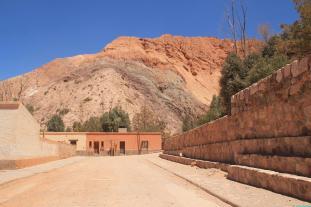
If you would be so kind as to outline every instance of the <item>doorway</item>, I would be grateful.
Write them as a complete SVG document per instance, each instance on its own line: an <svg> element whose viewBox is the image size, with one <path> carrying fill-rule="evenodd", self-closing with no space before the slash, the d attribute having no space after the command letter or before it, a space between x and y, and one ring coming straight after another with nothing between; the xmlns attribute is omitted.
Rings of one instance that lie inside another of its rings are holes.
<svg viewBox="0 0 311 207"><path fill-rule="evenodd" d="M94 141L94 153L100 154L99 153L99 142L98 141Z"/></svg>
<svg viewBox="0 0 311 207"><path fill-rule="evenodd" d="M120 154L125 154L125 141L120 141Z"/></svg>
<svg viewBox="0 0 311 207"><path fill-rule="evenodd" d="M149 146L149 142L144 140L144 141L141 142L141 150L143 153L147 153L148 151Z"/></svg>

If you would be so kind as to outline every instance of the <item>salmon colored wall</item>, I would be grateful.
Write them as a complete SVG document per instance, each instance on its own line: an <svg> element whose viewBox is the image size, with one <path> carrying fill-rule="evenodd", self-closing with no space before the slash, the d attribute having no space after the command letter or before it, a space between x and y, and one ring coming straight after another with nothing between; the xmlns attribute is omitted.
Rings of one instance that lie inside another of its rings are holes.
<svg viewBox="0 0 311 207"><path fill-rule="evenodd" d="M92 150L94 143L94 141L99 141L100 149L102 140L104 143L104 149L105 151L109 150L111 146L111 142L117 144L117 150L121 149L120 148L120 141L125 141L125 150L127 151L138 150L137 143L137 133L132 133L134 132L128 133L98 133L94 132L96 133L87 133L86 140L87 151L88 150ZM140 141L148 141L148 150L152 151L161 150L161 134L159 133L142 133L144 134L140 134ZM92 141L92 148L89 147L89 142Z"/></svg>

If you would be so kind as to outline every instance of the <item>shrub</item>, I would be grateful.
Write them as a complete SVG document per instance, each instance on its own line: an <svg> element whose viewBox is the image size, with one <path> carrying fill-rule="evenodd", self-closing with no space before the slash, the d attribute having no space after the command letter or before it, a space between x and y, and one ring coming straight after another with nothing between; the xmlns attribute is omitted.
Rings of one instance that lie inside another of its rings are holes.
<svg viewBox="0 0 311 207"><path fill-rule="evenodd" d="M118 107L115 107L111 110L107 112L106 112L101 116L100 120L102 128L103 131L108 132L117 132L119 127L123 127L128 129L129 132L131 129L130 125L130 121L128 113L124 111L121 107L117 106Z"/></svg>
<svg viewBox="0 0 311 207"><path fill-rule="evenodd" d="M83 131L90 132L102 131L102 128L100 118L96 117L90 117L88 120L83 123L82 127Z"/></svg>
<svg viewBox="0 0 311 207"><path fill-rule="evenodd" d="M29 112L33 115L33 114L35 110L33 106L34 105L28 104L27 103L26 107Z"/></svg>
<svg viewBox="0 0 311 207"><path fill-rule="evenodd" d="M72 129L74 132L79 132L83 131L82 124L79 122L75 121L73 124Z"/></svg>
<svg viewBox="0 0 311 207"><path fill-rule="evenodd" d="M203 116L198 120L198 125L201 125L217 119L225 115L223 106L222 105L221 98L218 96L216 96L214 95L211 103L209 111Z"/></svg>
<svg viewBox="0 0 311 207"><path fill-rule="evenodd" d="M299 14L299 19L290 25L282 25L283 32L281 33L280 37L282 41L278 41L277 48L279 52L286 55L290 58L294 58L301 57L307 54L311 54L311 36L310 38L311 30L311 0L294 0L294 2L296 9Z"/></svg>
<svg viewBox="0 0 311 207"><path fill-rule="evenodd" d="M243 64L243 62L236 54L232 53L226 58L221 74L222 74L220 81L221 90L220 91L220 96L222 97L223 101L224 107L227 113L230 113L231 101L231 96L246 87L247 83L245 82L245 78L247 75L247 69Z"/></svg>
<svg viewBox="0 0 311 207"><path fill-rule="evenodd" d="M88 97L83 100L84 102L88 102L92 100L92 99Z"/></svg>
<svg viewBox="0 0 311 207"><path fill-rule="evenodd" d="M288 60L286 56L284 55L275 55L270 58L261 57L257 62L250 70L248 73L248 77L247 77L249 84L252 84L260 80L261 79L266 77L273 73L275 71L283 66L288 63Z"/></svg>
<svg viewBox="0 0 311 207"><path fill-rule="evenodd" d="M194 119L190 115L186 115L183 119L183 122L182 129L184 132L192 129L196 127L196 123Z"/></svg>
<svg viewBox="0 0 311 207"><path fill-rule="evenodd" d="M256 54L250 54L243 60L237 55L233 53L228 55L222 69L220 83L221 88L220 92L220 96L225 113L230 114L231 100L231 96L248 86L271 74L276 70L287 64L291 60L296 58L296 59L311 53L311 0L293 0L300 17L297 21L290 25L282 25L282 31L280 34L272 36L267 42L263 50ZM215 116L215 111L211 110L200 122L204 122L217 117L217 112Z"/></svg>

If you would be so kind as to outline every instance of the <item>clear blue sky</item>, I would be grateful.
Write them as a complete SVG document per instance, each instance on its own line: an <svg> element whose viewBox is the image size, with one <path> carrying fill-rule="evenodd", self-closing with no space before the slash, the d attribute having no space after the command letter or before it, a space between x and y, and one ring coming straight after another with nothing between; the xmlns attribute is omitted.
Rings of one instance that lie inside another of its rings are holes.
<svg viewBox="0 0 311 207"><path fill-rule="evenodd" d="M194 36L213 36L222 38L226 37L224 11L230 0L0 0L0 80L8 78L29 71L58 57L72 56L77 54L94 53L100 50L108 43L119 36L156 37L167 33L175 35ZM262 23L269 23L274 32L280 32L280 23L293 23L298 17L291 0L246 0L248 11L248 35L256 38L258 25Z"/></svg>

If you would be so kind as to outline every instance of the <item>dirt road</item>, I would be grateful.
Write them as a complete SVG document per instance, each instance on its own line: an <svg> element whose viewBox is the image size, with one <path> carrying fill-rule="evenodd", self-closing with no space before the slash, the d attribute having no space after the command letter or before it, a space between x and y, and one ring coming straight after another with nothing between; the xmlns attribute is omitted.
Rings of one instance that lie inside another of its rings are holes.
<svg viewBox="0 0 311 207"><path fill-rule="evenodd" d="M202 206L207 207L228 206L214 197L181 179L160 168L153 164L147 159L149 155L144 155L140 156L104 157L89 157L77 163L54 170L14 181L0 186L0 206L11 207L62 207L95 207L99 206L104 207L121 207L125 206L134 207L163 207L176 206L180 207L185 206L189 207L193 206L198 207Z"/></svg>

